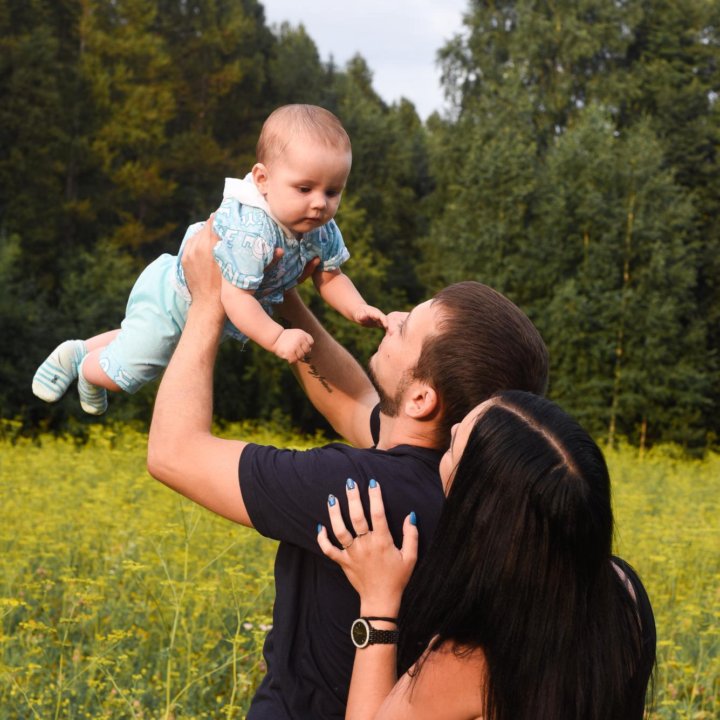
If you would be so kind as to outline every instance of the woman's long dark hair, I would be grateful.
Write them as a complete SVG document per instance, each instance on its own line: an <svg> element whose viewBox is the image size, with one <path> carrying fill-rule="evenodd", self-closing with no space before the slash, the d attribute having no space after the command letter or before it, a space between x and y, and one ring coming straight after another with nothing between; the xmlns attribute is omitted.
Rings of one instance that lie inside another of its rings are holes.
<svg viewBox="0 0 720 720"><path fill-rule="evenodd" d="M523 392L506 392L494 397L473 428L455 475L431 548L419 565L405 593L401 613L400 670L408 670L435 636L432 649L449 641L457 652L481 647L489 670L483 681L486 720L642 720L649 671L641 668L642 634L636 606L610 561L613 526L608 470L601 451L585 431L559 407L542 398ZM420 662L413 672L423 672Z"/></svg>

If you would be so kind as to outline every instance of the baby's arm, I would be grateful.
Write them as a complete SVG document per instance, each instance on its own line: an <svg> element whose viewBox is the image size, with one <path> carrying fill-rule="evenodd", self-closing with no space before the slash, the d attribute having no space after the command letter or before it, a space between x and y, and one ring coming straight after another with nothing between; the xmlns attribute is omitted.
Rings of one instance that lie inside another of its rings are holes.
<svg viewBox="0 0 720 720"><path fill-rule="evenodd" d="M313 337L300 329L285 329L268 315L254 296L253 291L237 288L223 278L221 289L221 299L225 312L230 320L242 333L265 349L292 363L300 360L308 354L313 344Z"/></svg>
<svg viewBox="0 0 720 720"><path fill-rule="evenodd" d="M387 322L385 314L377 308L367 304L354 285L350 278L339 270L326 271L318 269L313 275L313 281L319 293L324 300L346 318L351 321L369 327L376 327L387 328Z"/></svg>

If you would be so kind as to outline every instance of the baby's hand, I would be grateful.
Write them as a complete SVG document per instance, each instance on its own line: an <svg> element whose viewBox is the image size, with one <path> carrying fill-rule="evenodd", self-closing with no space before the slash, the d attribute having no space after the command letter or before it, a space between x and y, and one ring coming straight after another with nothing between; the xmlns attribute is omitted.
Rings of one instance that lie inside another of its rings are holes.
<svg viewBox="0 0 720 720"><path fill-rule="evenodd" d="M387 319L385 314L377 308L366 304L362 304L356 308L353 314L354 321L359 324L366 327L379 327L387 330Z"/></svg>
<svg viewBox="0 0 720 720"><path fill-rule="evenodd" d="M311 335L299 329L285 329L280 334L271 349L274 354L292 364L303 359L310 351L314 342Z"/></svg>

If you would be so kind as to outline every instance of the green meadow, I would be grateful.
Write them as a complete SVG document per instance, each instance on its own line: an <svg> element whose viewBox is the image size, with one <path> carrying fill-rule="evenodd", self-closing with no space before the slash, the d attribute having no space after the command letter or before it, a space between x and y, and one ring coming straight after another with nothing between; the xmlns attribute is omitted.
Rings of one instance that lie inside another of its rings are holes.
<svg viewBox="0 0 720 720"><path fill-rule="evenodd" d="M145 469L146 435L127 427L93 428L87 444L46 436L33 440L0 441L0 719L110 718L115 719L243 718L263 670L261 643L271 622L273 543L194 506L150 478ZM656 448L640 459L635 448L609 450L617 524L616 548L642 575L654 606L658 630L658 656L651 718L701 720L720 717L720 455L689 461L671 447ZM225 433L300 448L316 443L318 438L299 438L247 426L235 426Z"/></svg>

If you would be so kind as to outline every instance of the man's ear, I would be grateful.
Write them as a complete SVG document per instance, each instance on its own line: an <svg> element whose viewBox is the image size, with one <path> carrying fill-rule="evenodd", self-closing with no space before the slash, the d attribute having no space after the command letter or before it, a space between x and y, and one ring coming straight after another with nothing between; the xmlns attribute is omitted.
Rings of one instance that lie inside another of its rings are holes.
<svg viewBox="0 0 720 720"><path fill-rule="evenodd" d="M432 386L424 382L414 381L406 391L406 398L404 402L405 413L410 417L420 420L429 418L438 409L439 401L437 393Z"/></svg>
<svg viewBox="0 0 720 720"><path fill-rule="evenodd" d="M253 180L260 193L264 195L267 193L267 185L269 174L266 166L262 163L256 163L252 169L252 174Z"/></svg>

